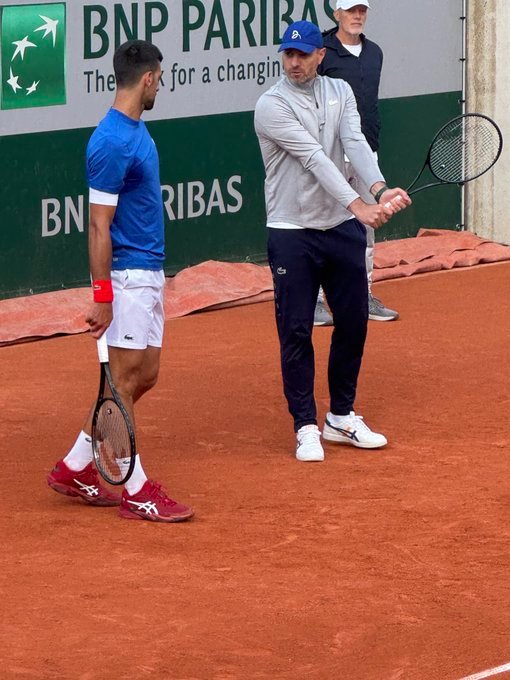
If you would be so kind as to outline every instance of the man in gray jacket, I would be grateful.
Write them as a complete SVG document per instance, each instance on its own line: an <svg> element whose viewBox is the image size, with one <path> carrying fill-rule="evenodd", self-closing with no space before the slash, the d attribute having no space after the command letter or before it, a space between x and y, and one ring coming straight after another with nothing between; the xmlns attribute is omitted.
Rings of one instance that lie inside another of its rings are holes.
<svg viewBox="0 0 510 680"><path fill-rule="evenodd" d="M366 231L364 223L376 229L411 202L406 192L400 188L388 189L372 152L361 130L356 101L351 88L345 81L318 76L316 71L324 56L323 39L319 28L306 20L288 26L279 50L283 55L284 77L259 98L255 111L255 124L266 172L265 190L268 233L268 257L274 280L276 319L280 343L284 390L297 435L296 458L303 461L319 461L324 459L314 397L314 357L312 335L315 305L320 284L324 288L334 319L328 372L330 396L330 407L323 430L324 439L363 448L378 448L388 443L383 435L373 432L354 411L355 394L367 330L368 312L368 295L365 263ZM346 155L377 203L365 203L344 177Z"/></svg>

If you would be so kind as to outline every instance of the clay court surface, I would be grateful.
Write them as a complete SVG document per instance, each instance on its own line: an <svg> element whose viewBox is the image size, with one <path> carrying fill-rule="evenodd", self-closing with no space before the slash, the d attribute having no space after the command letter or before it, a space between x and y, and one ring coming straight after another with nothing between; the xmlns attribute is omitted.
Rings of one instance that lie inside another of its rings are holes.
<svg viewBox="0 0 510 680"><path fill-rule="evenodd" d="M375 291L402 314L400 322L371 324L356 407L370 425L386 434L391 444L382 451L365 452L326 443L326 462L308 465L294 460L294 435L282 394L272 302L198 314L168 322L160 382L138 411L140 449L147 472L164 483L173 496L194 506L197 516L189 523L167 526L119 519L114 508L93 508L48 490L44 476L73 442L97 389L98 371L94 342L83 334L0 348L2 428L1 598L0 673L1 679L169 680L456 680L510 662L510 525L509 262L384 282ZM331 329L319 328L314 331L317 366L316 394L321 419L328 407L325 366Z"/></svg>

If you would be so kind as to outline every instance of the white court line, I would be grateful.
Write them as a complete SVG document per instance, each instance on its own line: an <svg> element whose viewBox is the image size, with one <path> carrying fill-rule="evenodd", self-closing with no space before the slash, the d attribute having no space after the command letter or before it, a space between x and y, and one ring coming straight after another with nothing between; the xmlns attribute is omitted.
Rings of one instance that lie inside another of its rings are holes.
<svg viewBox="0 0 510 680"><path fill-rule="evenodd" d="M467 676L460 680L483 680L486 678L504 673L506 671L510 671L510 663L491 669L477 673L473 675Z"/></svg>

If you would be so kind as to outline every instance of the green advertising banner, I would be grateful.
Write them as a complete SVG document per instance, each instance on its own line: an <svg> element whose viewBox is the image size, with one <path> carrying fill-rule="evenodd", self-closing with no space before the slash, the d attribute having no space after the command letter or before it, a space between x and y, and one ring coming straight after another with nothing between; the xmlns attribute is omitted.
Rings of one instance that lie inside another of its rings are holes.
<svg viewBox="0 0 510 680"><path fill-rule="evenodd" d="M130 38L151 40L162 50L164 75L155 108L144 116L160 153L162 194L166 223L167 258L164 270L169 274L204 260L263 261L265 253L264 173L253 125L253 112L257 98L281 76L280 37L291 22L307 18L326 30L333 26L331 0L134 0L124 3L113 0L50 2L0 0L0 223L0 297L11 297L88 284L87 240L88 200L84 163L86 145L92 131L114 101L115 85L112 63L115 47ZM369 36L383 46L385 57L381 87L382 140L380 164L390 183L405 185L422 160L435 129L459 111L461 25L456 0L394 0L392 14L378 4L370 9ZM455 228L461 223L459 190L455 188L417 197L414 206L377 233L379 240L414 235L420 226ZM435 37L434 50L428 49L431 34Z"/></svg>
<svg viewBox="0 0 510 680"><path fill-rule="evenodd" d="M167 258L165 270L169 275L185 267L209 259L258 262L264 260L266 235L263 188L264 176L257 140L253 130L253 113L248 112L150 123L149 128L160 153L162 192L166 225ZM88 284L87 243L87 192L84 163L85 148L92 129L4 137L0 142L1 153L13 160L0 168L0 186L9 187L16 177L16 193L0 203L1 297L8 297ZM380 163L389 182L406 185L421 165L430 140L439 122L455 115L459 108L459 93L385 100L382 107L383 129ZM376 232L378 240L414 236L420 227L456 229L461 222L459 189L441 187L416 196L413 206ZM402 142L396 149L394 142L397 133ZM417 120L424 120L420 128L415 127Z"/></svg>
<svg viewBox="0 0 510 680"><path fill-rule="evenodd" d="M148 125L160 155L162 191L166 230L167 274L208 259L232 261L261 261L265 256L265 219L263 192L263 172L251 113L153 122ZM0 140L0 150L13 160L8 166L0 166L0 186L10 187L16 177L16 195L0 202L1 297L9 297L89 284L87 253L88 193L86 182L84 160L85 148L92 129L84 129L5 137Z"/></svg>

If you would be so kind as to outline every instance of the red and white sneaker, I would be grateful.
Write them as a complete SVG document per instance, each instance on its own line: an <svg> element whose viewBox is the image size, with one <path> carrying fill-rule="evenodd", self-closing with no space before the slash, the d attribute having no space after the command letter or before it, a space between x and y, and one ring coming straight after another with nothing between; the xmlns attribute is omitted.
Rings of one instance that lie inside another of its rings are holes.
<svg viewBox="0 0 510 680"><path fill-rule="evenodd" d="M91 462L81 471L77 472L69 469L62 459L55 466L47 478L48 485L57 492L64 495L76 497L80 497L90 505L101 506L117 506L121 504L121 499L120 495L112 492L100 484L98 472Z"/></svg>
<svg viewBox="0 0 510 680"><path fill-rule="evenodd" d="M120 516L127 519L149 520L155 522L178 522L186 520L194 516L194 510L169 498L161 485L148 479L139 492L133 495L129 495L125 489L123 492L119 512Z"/></svg>

